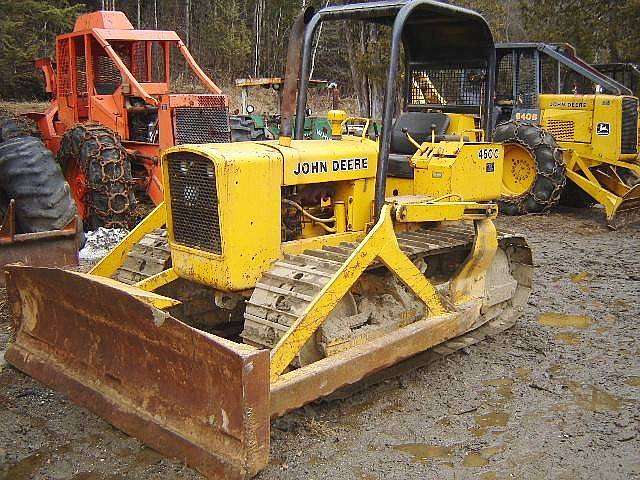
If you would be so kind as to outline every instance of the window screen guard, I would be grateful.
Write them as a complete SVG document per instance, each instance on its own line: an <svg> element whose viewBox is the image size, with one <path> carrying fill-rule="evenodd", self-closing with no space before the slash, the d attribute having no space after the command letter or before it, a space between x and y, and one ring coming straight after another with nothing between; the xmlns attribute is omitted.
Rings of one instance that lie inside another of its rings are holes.
<svg viewBox="0 0 640 480"><path fill-rule="evenodd" d="M480 108L484 101L485 97L486 75L487 71L486 67L479 64L474 65L464 64L427 64L411 63L408 67L407 103L412 106L441 106L446 109L446 106L466 106Z"/></svg>

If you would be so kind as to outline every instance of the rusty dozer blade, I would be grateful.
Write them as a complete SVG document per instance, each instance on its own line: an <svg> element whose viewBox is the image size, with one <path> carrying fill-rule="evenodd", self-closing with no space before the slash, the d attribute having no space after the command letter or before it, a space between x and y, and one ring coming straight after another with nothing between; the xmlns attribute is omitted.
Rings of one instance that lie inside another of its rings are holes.
<svg viewBox="0 0 640 480"><path fill-rule="evenodd" d="M634 224L640 222L640 184L630 188L622 197L620 201L610 217L607 218L607 226L612 229L616 230L624 226Z"/></svg>
<svg viewBox="0 0 640 480"><path fill-rule="evenodd" d="M97 414L125 432L136 437L165 455L179 459L210 477L234 479L249 478L267 464L269 452L269 355L267 351L236 343L193 329L150 304L163 298L150 298L148 293L108 280L58 269L7 266L7 288L17 336L4 356L9 363Z"/></svg>
<svg viewBox="0 0 640 480"><path fill-rule="evenodd" d="M50 266L54 267L75 266L79 264L78 253L78 222L76 217L64 229L22 234L16 233L15 200L12 199L9 204L5 218L0 228L0 271L6 265L13 263L19 263L34 266ZM0 274L0 286L4 286L5 282L4 274Z"/></svg>

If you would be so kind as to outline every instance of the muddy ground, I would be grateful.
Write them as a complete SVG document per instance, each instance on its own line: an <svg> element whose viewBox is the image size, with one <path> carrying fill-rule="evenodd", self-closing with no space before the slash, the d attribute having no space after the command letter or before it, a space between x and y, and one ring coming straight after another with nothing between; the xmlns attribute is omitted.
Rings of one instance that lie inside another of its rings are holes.
<svg viewBox="0 0 640 480"><path fill-rule="evenodd" d="M640 351L638 323L640 316L640 226L612 233L605 228L598 210L566 210L546 216L500 219L500 225L525 234L534 250L535 290L520 322L507 333L349 398L306 407L272 423L271 463L258 479L462 479L541 478L572 479L602 478L613 479L640 478ZM198 473L151 450L9 366L3 365L0 372L0 479L199 479ZM0 299L0 350L5 349L9 333L4 295Z"/></svg>

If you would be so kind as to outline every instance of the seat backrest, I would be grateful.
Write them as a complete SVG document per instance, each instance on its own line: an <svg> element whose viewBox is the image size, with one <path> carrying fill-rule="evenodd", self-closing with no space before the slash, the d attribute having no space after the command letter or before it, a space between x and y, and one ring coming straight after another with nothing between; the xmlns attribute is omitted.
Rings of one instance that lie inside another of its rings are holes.
<svg viewBox="0 0 640 480"><path fill-rule="evenodd" d="M436 136L441 136L445 134L450 122L449 118L446 114L437 112L403 112L394 124L392 135L391 148L391 153L406 154L411 154L415 153L416 149L407 138L406 134L401 130L406 129L413 139L420 143L431 140L433 128Z"/></svg>

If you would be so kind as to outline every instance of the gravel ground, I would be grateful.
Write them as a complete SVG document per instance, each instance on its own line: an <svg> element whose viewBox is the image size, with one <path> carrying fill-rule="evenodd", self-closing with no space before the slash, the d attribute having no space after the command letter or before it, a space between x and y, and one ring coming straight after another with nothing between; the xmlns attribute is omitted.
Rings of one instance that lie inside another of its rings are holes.
<svg viewBox="0 0 640 480"><path fill-rule="evenodd" d="M638 333L640 286L640 226L612 233L605 228L599 211L595 210L565 210L546 216L499 219L499 225L525 234L534 250L535 288L523 317L515 327L500 336L344 400L313 404L272 423L271 463L258 479L464 479L540 478L573 479L600 478L640 478L640 371ZM0 359L0 479L137 479L200 479L199 474L181 464L164 458L6 364ZM0 292L0 352L7 346L9 329L4 292Z"/></svg>

